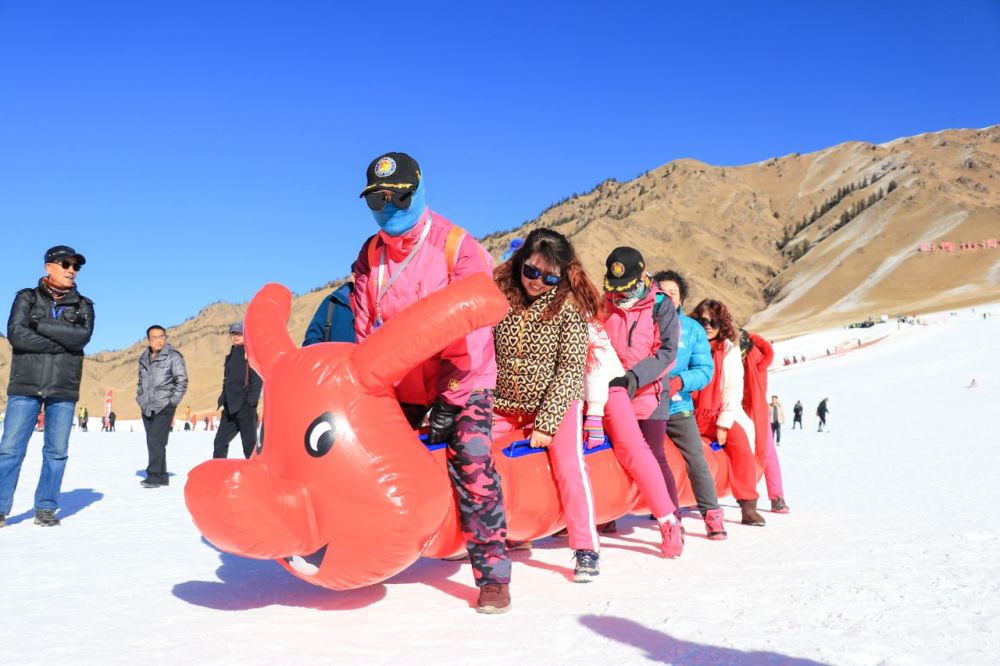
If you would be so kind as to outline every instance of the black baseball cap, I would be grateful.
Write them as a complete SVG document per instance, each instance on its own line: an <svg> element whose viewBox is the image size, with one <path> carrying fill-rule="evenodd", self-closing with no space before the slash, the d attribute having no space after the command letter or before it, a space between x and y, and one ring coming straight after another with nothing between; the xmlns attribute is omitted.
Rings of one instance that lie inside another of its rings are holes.
<svg viewBox="0 0 1000 666"><path fill-rule="evenodd" d="M47 250L44 257L45 263L49 263L58 262L66 258L76 258L79 265L83 266L86 262L85 257L74 250L72 247L64 245L57 245Z"/></svg>
<svg viewBox="0 0 1000 666"><path fill-rule="evenodd" d="M372 191L382 189L415 191L419 185L421 177L419 165L411 156L400 152L390 152L382 155L371 162L367 169L367 186L360 192L362 197Z"/></svg>
<svg viewBox="0 0 1000 666"><path fill-rule="evenodd" d="M622 246L614 249L606 259L606 273L604 283L605 291L627 291L633 288L644 273L645 267L644 259L639 251L633 247Z"/></svg>

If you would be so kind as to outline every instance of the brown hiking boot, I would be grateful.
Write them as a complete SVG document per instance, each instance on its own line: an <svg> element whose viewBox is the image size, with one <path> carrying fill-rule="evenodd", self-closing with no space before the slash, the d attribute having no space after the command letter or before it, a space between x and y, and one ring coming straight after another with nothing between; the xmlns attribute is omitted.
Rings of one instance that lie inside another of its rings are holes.
<svg viewBox="0 0 1000 666"><path fill-rule="evenodd" d="M492 583L488 583L481 587L477 602L477 612L487 614L497 614L509 611L511 606L511 601L508 584Z"/></svg>
<svg viewBox="0 0 1000 666"><path fill-rule="evenodd" d="M617 526L615 520L612 520L605 523L598 524L596 527L598 532L601 534L613 534L617 533Z"/></svg>
<svg viewBox="0 0 1000 666"><path fill-rule="evenodd" d="M742 513L742 518L741 523L745 525L758 526L765 526L766 522L762 516L757 512L757 499L751 500L737 500L740 506Z"/></svg>
<svg viewBox="0 0 1000 666"><path fill-rule="evenodd" d="M790 512L790 508L782 497L777 497L771 500L771 510L773 513L786 514Z"/></svg>

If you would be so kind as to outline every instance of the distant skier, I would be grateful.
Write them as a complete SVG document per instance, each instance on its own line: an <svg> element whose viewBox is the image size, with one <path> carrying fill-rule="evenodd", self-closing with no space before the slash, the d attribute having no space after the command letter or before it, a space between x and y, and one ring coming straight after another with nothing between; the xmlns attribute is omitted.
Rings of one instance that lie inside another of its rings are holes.
<svg viewBox="0 0 1000 666"><path fill-rule="evenodd" d="M796 423L799 427L799 429L803 429L803 424L802 417L804 409L802 404L800 400L797 400L793 408L793 424L792 428L794 431Z"/></svg>
<svg viewBox="0 0 1000 666"><path fill-rule="evenodd" d="M827 406L828 398L824 398L818 405L816 413L819 419L818 432L822 432L823 428L826 424L826 415L830 412Z"/></svg>

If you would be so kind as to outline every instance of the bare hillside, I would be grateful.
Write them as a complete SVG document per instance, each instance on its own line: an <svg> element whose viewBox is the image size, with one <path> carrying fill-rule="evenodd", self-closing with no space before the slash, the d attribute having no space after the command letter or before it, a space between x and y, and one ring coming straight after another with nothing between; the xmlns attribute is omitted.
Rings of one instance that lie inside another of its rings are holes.
<svg viewBox="0 0 1000 666"><path fill-rule="evenodd" d="M594 282L600 282L607 253L617 245L632 245L643 251L651 271L672 267L689 276L693 287L690 305L707 296L727 301L741 320L773 337L783 337L880 314L911 313L1000 300L1000 249L940 251L942 242L975 242L1000 237L1000 125L980 130L950 130L904 138L880 145L850 142L809 154L793 154L739 167L715 167L690 159L676 160L628 182L609 181L559 202L525 225L485 237L484 244L496 258L512 239L540 226L555 228L573 239ZM170 341L184 352L192 379L187 402L200 414L213 410L218 395L223 358L229 347L226 326L241 316L245 306L219 303L205 307L196 317L168 331ZM125 350L98 353L86 359L82 401L96 415L108 386L116 391L116 412L126 419L138 416L133 399L140 342ZM299 340L327 287L294 299L290 331ZM0 344L0 377L6 378L10 352L8 344ZM918 252L922 244L934 246L935 252Z"/></svg>

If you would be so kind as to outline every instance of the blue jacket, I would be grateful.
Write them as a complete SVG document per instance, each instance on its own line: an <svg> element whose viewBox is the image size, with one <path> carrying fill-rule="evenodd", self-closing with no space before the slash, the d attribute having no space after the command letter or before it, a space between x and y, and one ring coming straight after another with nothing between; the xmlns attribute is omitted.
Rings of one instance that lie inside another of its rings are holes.
<svg viewBox="0 0 1000 666"><path fill-rule="evenodd" d="M354 287L353 283L348 282L337 289L321 302L315 314L306 331L303 346L307 346L323 342L346 342L355 343L354 316L350 306L352 292ZM327 322L329 308L331 304L333 308L329 341L325 337L325 330Z"/></svg>
<svg viewBox="0 0 1000 666"><path fill-rule="evenodd" d="M710 345L703 327L698 322L684 314L682 310L678 309L681 330L678 350L674 368L664 380L664 391L668 390L669 378L680 376L684 386L677 394L678 399L671 398L669 414L694 410L690 392L699 390L708 385L714 373L714 365Z"/></svg>

